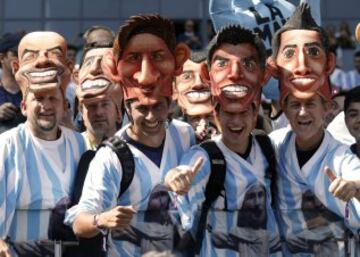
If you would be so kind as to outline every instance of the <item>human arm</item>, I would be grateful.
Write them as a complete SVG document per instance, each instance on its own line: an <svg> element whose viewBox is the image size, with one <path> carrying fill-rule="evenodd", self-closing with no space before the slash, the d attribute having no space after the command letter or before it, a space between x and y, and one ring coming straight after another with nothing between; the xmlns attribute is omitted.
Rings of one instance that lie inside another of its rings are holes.
<svg viewBox="0 0 360 257"><path fill-rule="evenodd" d="M129 225L133 217L136 212L132 206L117 206L112 209L108 211L103 212L99 214L92 214L84 212L78 214L73 224L73 229L75 234L82 237L89 238L93 237L98 234L102 230L119 230L124 228Z"/></svg>

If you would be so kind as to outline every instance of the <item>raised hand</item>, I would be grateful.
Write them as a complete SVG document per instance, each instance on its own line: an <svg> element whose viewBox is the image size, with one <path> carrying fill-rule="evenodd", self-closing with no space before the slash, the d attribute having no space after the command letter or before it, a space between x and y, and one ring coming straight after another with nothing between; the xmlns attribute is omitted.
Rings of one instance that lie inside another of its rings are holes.
<svg viewBox="0 0 360 257"><path fill-rule="evenodd" d="M167 173L165 177L164 184L169 190L174 192L180 195L182 195L188 192L192 184L193 179L196 175L197 173L200 169L203 163L203 158L199 157L196 161L193 166L189 166L186 168L181 168L183 169L176 168L172 169Z"/></svg>
<svg viewBox="0 0 360 257"><path fill-rule="evenodd" d="M346 202L350 200L351 198L356 197L357 197L359 193L359 189L356 181L352 181L346 180L340 177L337 177L335 173L328 167L326 166L324 169L324 171L327 176L331 182L331 183L328 190L336 197Z"/></svg>

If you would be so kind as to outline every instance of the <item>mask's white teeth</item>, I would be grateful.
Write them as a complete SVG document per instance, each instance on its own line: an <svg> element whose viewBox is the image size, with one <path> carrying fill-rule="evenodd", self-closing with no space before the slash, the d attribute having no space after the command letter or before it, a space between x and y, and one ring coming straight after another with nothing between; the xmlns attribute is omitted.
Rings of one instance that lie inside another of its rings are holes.
<svg viewBox="0 0 360 257"><path fill-rule="evenodd" d="M57 71L55 70L48 70L50 71L36 72L32 72L28 74L32 77L42 77L53 76L57 74Z"/></svg>
<svg viewBox="0 0 360 257"><path fill-rule="evenodd" d="M194 91L190 92L186 94L189 98L194 99L199 99L199 98L201 99L210 97L210 91Z"/></svg>
<svg viewBox="0 0 360 257"><path fill-rule="evenodd" d="M102 88L107 86L111 83L108 80L104 79L97 79L95 80L86 80L82 85L82 89L87 89L98 88Z"/></svg>
<svg viewBox="0 0 360 257"><path fill-rule="evenodd" d="M222 91L226 96L230 97L234 97L239 98L246 96L248 93L248 87L240 85L230 85L223 88L222 87Z"/></svg>

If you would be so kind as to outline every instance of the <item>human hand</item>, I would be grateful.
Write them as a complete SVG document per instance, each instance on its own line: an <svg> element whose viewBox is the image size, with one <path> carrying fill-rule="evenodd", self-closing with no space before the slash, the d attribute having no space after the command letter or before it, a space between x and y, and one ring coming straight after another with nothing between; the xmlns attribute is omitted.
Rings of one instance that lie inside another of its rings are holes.
<svg viewBox="0 0 360 257"><path fill-rule="evenodd" d="M202 165L203 161L203 157L199 157L196 161L193 166L190 166L184 169L175 168L170 170L166 175L165 177L164 184L169 190L174 192L180 195L182 195L188 192L192 184L193 179L199 170Z"/></svg>
<svg viewBox="0 0 360 257"><path fill-rule="evenodd" d="M132 206L117 206L112 209L106 212L99 214L98 219L98 226L102 228L111 229L116 230L123 229L129 225L136 211Z"/></svg>
<svg viewBox="0 0 360 257"><path fill-rule="evenodd" d="M328 190L336 197L346 202L350 200L352 198L357 196L359 192L357 191L360 189L357 184L356 181L352 181L346 180L340 177L337 177L333 171L328 167L326 166L324 169L325 173L329 179L330 179L331 183Z"/></svg>
<svg viewBox="0 0 360 257"><path fill-rule="evenodd" d="M11 257L10 250L7 244L4 240L0 240L0 257Z"/></svg>
<svg viewBox="0 0 360 257"><path fill-rule="evenodd" d="M1 105L0 106L0 120L10 120L14 118L18 110L18 108L16 106L9 102L8 102Z"/></svg>

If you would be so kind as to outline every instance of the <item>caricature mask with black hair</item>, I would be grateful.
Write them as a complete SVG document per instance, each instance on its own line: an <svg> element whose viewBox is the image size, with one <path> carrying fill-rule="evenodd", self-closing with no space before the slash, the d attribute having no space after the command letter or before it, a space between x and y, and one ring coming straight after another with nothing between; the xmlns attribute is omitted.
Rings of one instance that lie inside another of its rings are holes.
<svg viewBox="0 0 360 257"><path fill-rule="evenodd" d="M331 100L331 90L328 77L332 72L335 67L335 55L329 51L328 44L328 38L324 30L316 24L311 15L310 7L306 4L302 4L296 8L296 10L287 22L276 34L273 41L273 56L269 59L269 63L272 68L274 76L279 79L280 93L280 98L282 105L288 95L293 94L296 98L306 99L318 94L326 100Z"/></svg>
<svg viewBox="0 0 360 257"><path fill-rule="evenodd" d="M216 100L220 103L223 108L231 108L235 110L241 110L247 108L251 103L255 102L258 107L259 104L262 85L267 81L267 77L265 73L265 63L266 53L265 48L261 40L249 30L237 25L224 27L212 42L208 54L208 63L210 67L209 76L212 92Z"/></svg>

